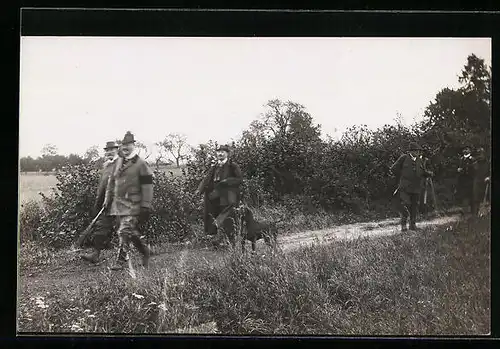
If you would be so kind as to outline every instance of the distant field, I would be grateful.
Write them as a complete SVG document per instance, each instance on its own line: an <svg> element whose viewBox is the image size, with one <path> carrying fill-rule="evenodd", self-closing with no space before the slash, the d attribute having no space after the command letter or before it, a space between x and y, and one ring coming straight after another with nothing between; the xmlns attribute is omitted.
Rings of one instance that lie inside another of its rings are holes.
<svg viewBox="0 0 500 349"><path fill-rule="evenodd" d="M162 166L158 167L164 172L171 172L175 175L182 175L182 169L186 167L181 165L181 166L182 167L178 168L174 165L170 165L166 166ZM155 169L154 165L153 168L154 169Z"/></svg>
<svg viewBox="0 0 500 349"><path fill-rule="evenodd" d="M54 173L50 172L42 173L44 172L23 172L20 177L19 198L21 203L31 200L41 201L41 197L39 193L49 194L51 188L56 188L57 180ZM165 172L172 172L175 176L182 175L182 167L178 168L174 166L161 166L160 169Z"/></svg>
<svg viewBox="0 0 500 349"><path fill-rule="evenodd" d="M32 200L41 201L41 197L38 193L42 192L45 194L49 193L51 188L55 188L57 183L56 175L50 174L47 175L35 173L23 173L20 177L19 195L19 199L21 204L27 201Z"/></svg>

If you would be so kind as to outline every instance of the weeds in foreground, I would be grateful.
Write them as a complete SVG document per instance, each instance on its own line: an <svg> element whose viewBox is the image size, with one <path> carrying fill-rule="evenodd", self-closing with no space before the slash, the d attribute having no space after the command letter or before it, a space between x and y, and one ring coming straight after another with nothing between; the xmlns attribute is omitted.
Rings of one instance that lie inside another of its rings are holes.
<svg viewBox="0 0 500 349"><path fill-rule="evenodd" d="M193 332L193 328L227 334L324 334L347 335L458 335L487 334L490 329L490 240L489 217L474 223L462 222L445 227L384 237L361 239L305 248L286 254L273 254L262 248L256 256L227 252L220 263L211 263L200 258L193 264L180 263L142 273L137 280L128 279L124 274L104 273L86 285L78 285L72 293L62 290L46 295L35 295L30 299L26 297L20 299L19 329L25 331L136 333L160 333ZM203 327L209 323L216 325Z"/></svg>

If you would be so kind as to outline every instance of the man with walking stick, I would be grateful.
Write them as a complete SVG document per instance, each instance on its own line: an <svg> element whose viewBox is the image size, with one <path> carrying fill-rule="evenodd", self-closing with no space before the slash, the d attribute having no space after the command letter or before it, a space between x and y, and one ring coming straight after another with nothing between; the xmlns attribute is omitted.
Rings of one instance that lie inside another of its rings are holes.
<svg viewBox="0 0 500 349"><path fill-rule="evenodd" d="M409 226L409 230L417 230L416 223L416 218L419 198L422 188L422 184L423 178L432 176L432 172L427 170L423 163L421 154L423 149L416 143L412 142L409 148L409 152L400 156L396 162L391 166L390 171L397 176L398 186L393 195L399 195L399 208L401 216L401 231L407 231L407 220L410 219Z"/></svg>
<svg viewBox="0 0 500 349"><path fill-rule="evenodd" d="M100 261L100 253L110 241L114 227L114 221L113 217L109 215L109 209L106 204L107 200L106 195L106 191L110 177L114 169L114 166L118 157L118 145L113 141L109 141L104 148L105 154L105 161L102 168L92 215L95 219L93 227L90 227L81 235L76 244L77 246L82 247L90 240L92 247L91 253L81 255L81 258L91 263L95 264ZM93 229L93 235L89 236Z"/></svg>

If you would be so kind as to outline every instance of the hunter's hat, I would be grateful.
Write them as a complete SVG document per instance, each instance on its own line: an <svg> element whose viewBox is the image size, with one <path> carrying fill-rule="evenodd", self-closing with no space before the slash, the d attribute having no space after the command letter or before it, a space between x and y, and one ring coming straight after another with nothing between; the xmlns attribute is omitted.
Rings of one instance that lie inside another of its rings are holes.
<svg viewBox="0 0 500 349"><path fill-rule="evenodd" d="M217 147L216 151L224 151L228 153L230 152L230 149L228 145L221 145Z"/></svg>
<svg viewBox="0 0 500 349"><path fill-rule="evenodd" d="M122 141L122 143L123 145L133 143L135 143L134 135L129 131L128 130L124 137Z"/></svg>
<svg viewBox="0 0 500 349"><path fill-rule="evenodd" d="M412 151L423 151L423 149L420 145L415 142L411 142L413 143L410 143L409 150Z"/></svg>
<svg viewBox="0 0 500 349"><path fill-rule="evenodd" d="M115 143L117 142L113 141L109 141L106 143L106 147L105 145L104 150L113 149L120 147Z"/></svg>

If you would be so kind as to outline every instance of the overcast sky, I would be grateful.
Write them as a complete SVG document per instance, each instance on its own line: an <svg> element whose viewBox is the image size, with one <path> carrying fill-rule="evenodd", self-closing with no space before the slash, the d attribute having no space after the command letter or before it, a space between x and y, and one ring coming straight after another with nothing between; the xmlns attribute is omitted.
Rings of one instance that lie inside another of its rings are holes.
<svg viewBox="0 0 500 349"><path fill-rule="evenodd" d="M374 127L393 122L398 111L408 125L421 117L425 108L443 87L458 87L458 76L469 54L474 53L491 65L491 39L459 38L224 38L24 37L21 41L20 144L20 156L39 156L41 148L48 143L56 145L60 154L83 153L92 145L104 145L106 141L122 137L127 130L132 131L138 140L150 145L172 132L185 133L192 146L213 139L221 143L238 137L245 128L265 110L264 105L269 99L278 98L303 104L317 123L321 124L323 133L336 137L347 127L358 124Z"/></svg>

